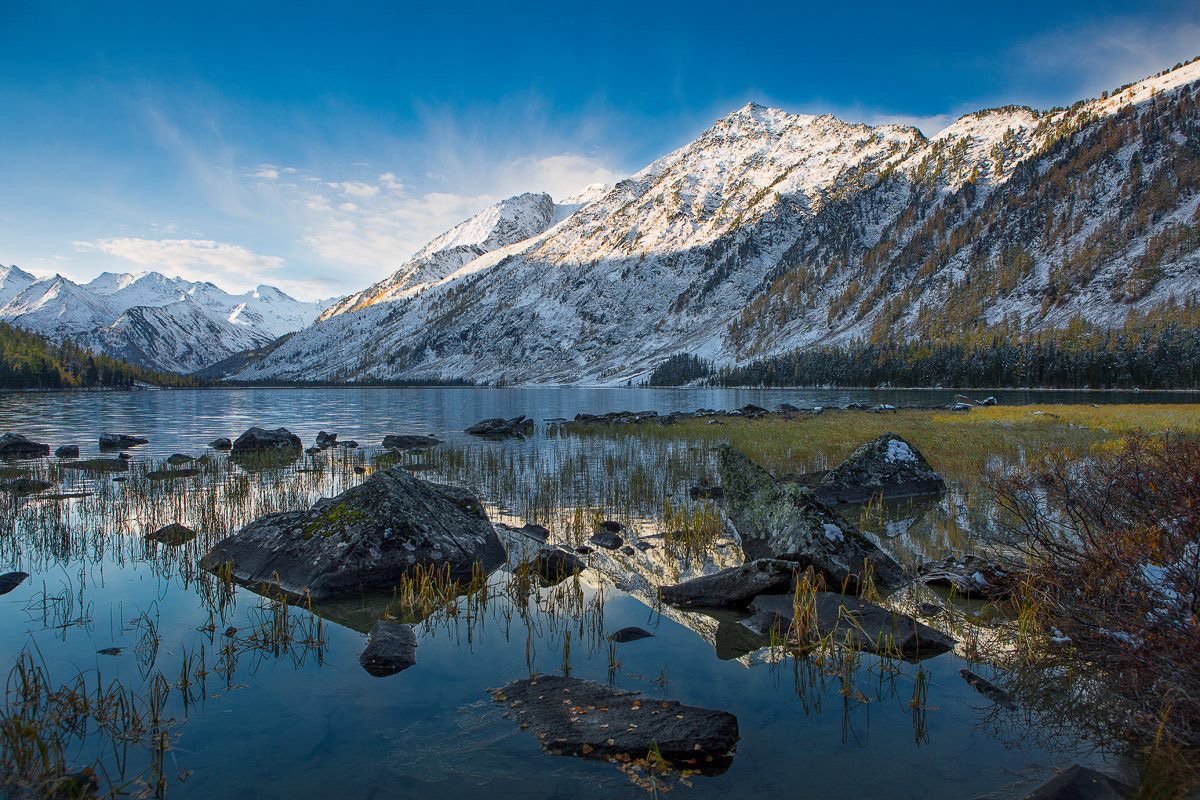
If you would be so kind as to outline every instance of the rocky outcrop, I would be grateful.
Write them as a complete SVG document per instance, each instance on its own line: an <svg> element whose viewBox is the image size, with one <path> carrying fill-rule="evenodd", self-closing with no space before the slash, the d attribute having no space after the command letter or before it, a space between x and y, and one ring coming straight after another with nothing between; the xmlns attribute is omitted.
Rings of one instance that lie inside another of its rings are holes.
<svg viewBox="0 0 1200 800"><path fill-rule="evenodd" d="M392 434L384 437L382 444L383 448L400 450L415 449L430 447L441 444L441 440L433 436L410 434Z"/></svg>
<svg viewBox="0 0 1200 800"><path fill-rule="evenodd" d="M938 494L945 490L945 481L928 463L920 452L896 433L886 433L858 447L849 458L825 474L815 489L817 496L828 504L863 503L875 497L891 500Z"/></svg>
<svg viewBox="0 0 1200 800"><path fill-rule="evenodd" d="M802 635L809 644L833 633L833 642L869 652L914 661L941 654L954 648L955 642L952 638L909 617L854 597L831 592L816 592L813 597L812 612L798 621L797 627L792 627L797 611L794 595L761 595L750 604L753 616L743 621L743 625L764 638L769 638L772 630L778 631L780 640L790 635Z"/></svg>
<svg viewBox="0 0 1200 800"><path fill-rule="evenodd" d="M231 563L233 576L244 583L273 585L295 595L309 594L316 600L394 590L401 577L421 566L448 570L451 580L470 580L476 563L489 572L503 562L507 555L477 498L466 490L425 482L397 467L376 472L362 483L333 498L319 501L306 511L283 512L264 516L216 545L202 563L211 570Z"/></svg>
<svg viewBox="0 0 1200 800"><path fill-rule="evenodd" d="M232 455L273 454L293 454L298 456L303 448L301 439L287 429L282 427L271 430L253 426L237 438L232 444L231 449Z"/></svg>
<svg viewBox="0 0 1200 800"><path fill-rule="evenodd" d="M727 516L739 535L744 552L751 559L773 558L796 562L802 567L810 567L823 578L829 588L860 591L866 571L870 572L876 585L888 588L899 586L903 580L903 571L898 564L852 525L839 517L808 488L779 482L737 450L724 445L717 453Z"/></svg>
<svg viewBox="0 0 1200 800"><path fill-rule="evenodd" d="M359 657L359 662L363 669L375 677L387 677L398 673L416 664L415 651L418 644L414 629L411 625L392 620L379 620L369 632L367 645Z"/></svg>
<svg viewBox="0 0 1200 800"><path fill-rule="evenodd" d="M1024 800L1125 800L1133 796L1134 789L1099 772L1076 764L1065 770L1026 796Z"/></svg>
<svg viewBox="0 0 1200 800"><path fill-rule="evenodd" d="M34 441L21 434L7 433L0 437L0 458L35 458L49 455L49 445Z"/></svg>
<svg viewBox="0 0 1200 800"><path fill-rule="evenodd" d="M126 449L146 444L150 441L147 438L124 434L102 433L99 437L99 446L101 450L113 450Z"/></svg>
<svg viewBox="0 0 1200 800"><path fill-rule="evenodd" d="M739 735L737 718L728 712L685 705L673 700L663 700L593 682L569 677L543 676L538 678L514 681L495 693L494 698L508 706L510 716L537 736L543 749L548 753L600 759L644 759L653 746L675 768L711 773L723 772L732 761Z"/></svg>
<svg viewBox="0 0 1200 800"><path fill-rule="evenodd" d="M495 418L485 419L466 429L466 433L473 435L490 438L522 438L534 431L534 420L522 415L511 419Z"/></svg>
<svg viewBox="0 0 1200 800"><path fill-rule="evenodd" d="M678 584L661 586L660 597L665 603L682 608L745 608L757 595L781 593L789 590L793 583L798 566L795 562L775 559L757 559L746 564L688 580Z"/></svg>

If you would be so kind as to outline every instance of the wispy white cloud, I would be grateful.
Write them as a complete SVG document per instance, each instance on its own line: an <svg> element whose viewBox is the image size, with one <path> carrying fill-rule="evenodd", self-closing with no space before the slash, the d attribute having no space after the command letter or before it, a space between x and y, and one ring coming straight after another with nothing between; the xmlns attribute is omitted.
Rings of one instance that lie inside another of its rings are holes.
<svg viewBox="0 0 1200 800"><path fill-rule="evenodd" d="M244 291L277 278L285 260L277 256L259 254L239 245L203 239L154 239L131 237L118 237L73 243L79 252L97 252L123 261L132 266L179 276L192 281L210 280L227 290Z"/></svg>

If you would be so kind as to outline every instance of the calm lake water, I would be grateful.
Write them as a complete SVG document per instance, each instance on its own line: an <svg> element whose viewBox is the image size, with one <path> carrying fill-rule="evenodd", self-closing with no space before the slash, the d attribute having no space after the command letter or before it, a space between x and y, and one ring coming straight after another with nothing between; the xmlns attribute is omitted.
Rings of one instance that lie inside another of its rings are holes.
<svg viewBox="0 0 1200 800"><path fill-rule="evenodd" d="M743 735L731 768L721 776L693 778L672 792L679 797L816 796L827 798L959 798L1020 796L1057 766L1096 757L1071 736L1053 737L1034 709L999 713L957 675L967 662L953 652L861 682L847 698L837 677L816 678L762 651L743 653L718 648L728 622L656 609L644 589L664 574L661 551L642 564L586 572L574 614L548 608L523 618L496 600L478 625L448 618L418 628L417 665L391 678L373 678L358 665L364 625L325 624L322 648L245 649L234 663L222 662L223 631L231 626L247 632L262 618L264 601L243 588L218 614L193 566L200 549L171 550L144 542L141 535L173 512L134 507L126 517L93 521L69 503L29 500L19 513L17 530L0 531L0 571L23 570L33 577L0 599L0 677L26 648L60 682L86 672L90 681L142 687L156 671L175 684L184 662L204 651L208 683L201 689L173 687L166 707L178 737L163 766L171 797L282 798L363 797L611 798L646 796L609 763L542 754L534 736L503 716L486 691L531 674L560 672L566 659L573 675L734 713ZM0 395L0 431L18 431L52 444L78 443L85 456L97 453L96 438L103 431L144 435L151 443L135 452L140 461L180 451L198 455L214 436L235 436L252 425L287 427L310 443L321 428L373 447L388 433L432 433L465 452L537 455L543 448L563 454L603 445L570 437L547 438L543 428L527 441L479 442L460 432L480 418L526 414L539 420L623 409L666 411L760 405L835 406L853 402L931 405L954 401L955 391L388 389L250 390ZM993 392L1001 402L1194 402L1195 395ZM495 470L473 486L492 509L510 507L523 490ZM316 497L355 479L293 475L300 495ZM645 627L656 636L610 649L602 634L628 626ZM929 682L925 714L915 714L911 701L916 680ZM125 491L104 477L76 484L100 495ZM688 566L695 571L714 567L724 556ZM79 539L38 535L38 525ZM127 776L145 766L135 752ZM232 531L206 530L210 541ZM89 760L86 743L74 757ZM97 650L123 648L115 657Z"/></svg>

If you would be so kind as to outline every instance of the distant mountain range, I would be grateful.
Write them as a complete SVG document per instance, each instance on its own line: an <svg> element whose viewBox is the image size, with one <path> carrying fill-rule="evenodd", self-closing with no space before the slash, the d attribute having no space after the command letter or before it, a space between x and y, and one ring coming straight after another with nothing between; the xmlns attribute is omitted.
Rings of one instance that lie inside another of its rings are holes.
<svg viewBox="0 0 1200 800"><path fill-rule="evenodd" d="M908 126L851 124L830 116L799 115L751 104L727 115L693 141L612 187L591 187L584 195L556 205L547 194L527 194L499 203L437 238L389 277L329 308L319 321L254 359L237 361L236 378L352 381L466 378L486 382L614 384L640 380L675 353L688 353L723 367L818 345L991 336L1066 327L1077 319L1102 328L1120 326L1129 313L1200 300L1200 63L1193 61L1095 99L1048 111L1012 106L968 114L931 138Z"/></svg>
<svg viewBox="0 0 1200 800"><path fill-rule="evenodd" d="M58 341L70 339L96 352L151 369L190 374L239 352L269 344L286 334L310 325L327 304L298 301L272 286L261 286L244 294L230 294L207 282L193 282L152 272L133 274L104 273L87 283L78 284L60 275L41 279L14 266L0 267L0 320Z"/></svg>

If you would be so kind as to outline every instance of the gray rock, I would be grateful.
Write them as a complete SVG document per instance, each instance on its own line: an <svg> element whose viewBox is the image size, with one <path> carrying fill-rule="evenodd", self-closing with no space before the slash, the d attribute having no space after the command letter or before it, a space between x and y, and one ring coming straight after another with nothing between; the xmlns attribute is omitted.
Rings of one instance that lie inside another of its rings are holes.
<svg viewBox="0 0 1200 800"><path fill-rule="evenodd" d="M322 449L326 449L336 445L338 433L328 433L323 430L318 432L315 442L317 448Z"/></svg>
<svg viewBox="0 0 1200 800"><path fill-rule="evenodd" d="M731 764L739 735L737 718L728 712L685 705L673 700L663 700L581 679L555 676L542 676L534 680L529 679L512 682L494 694L496 700L507 704L510 716L537 735L543 749L549 753L607 760L619 757L644 759L653 745L663 757L678 769L692 769L711 774L721 773Z"/></svg>
<svg viewBox="0 0 1200 800"><path fill-rule="evenodd" d="M534 428L534 420L522 415L511 419L495 418L485 419L466 429L466 433L478 436L494 438L522 438L526 435L532 433Z"/></svg>
<svg viewBox="0 0 1200 800"><path fill-rule="evenodd" d="M369 632L367 645L360 655L359 662L363 669L375 677L387 677L398 673L416 664L415 652L417 645L417 640L413 626L392 620L379 620Z"/></svg>
<svg viewBox="0 0 1200 800"><path fill-rule="evenodd" d="M218 437L210 442L208 446L212 449L217 450L230 450L232 447L232 441L227 437Z"/></svg>
<svg viewBox="0 0 1200 800"><path fill-rule="evenodd" d="M231 449L233 455L245 455L263 453L288 453L298 456L303 448L300 438L283 427L271 430L258 427L252 427L242 434L233 443Z"/></svg>
<svg viewBox="0 0 1200 800"><path fill-rule="evenodd" d="M860 446L842 463L825 474L815 490L819 498L828 503L863 503L878 495L890 500L939 494L945 490L945 482L914 446L895 433L886 433Z"/></svg>
<svg viewBox="0 0 1200 800"><path fill-rule="evenodd" d="M618 534L608 530L600 530L590 537L589 541L597 546L610 550L615 550L621 547L624 542L623 538Z"/></svg>
<svg viewBox="0 0 1200 800"><path fill-rule="evenodd" d="M442 441L432 436L408 434L392 434L384 437L382 444L384 448L401 450L425 448L434 446L440 444Z"/></svg>
<svg viewBox="0 0 1200 800"><path fill-rule="evenodd" d="M1065 770L1026 796L1024 800L1124 800L1133 796L1134 789L1099 772L1076 764Z"/></svg>
<svg viewBox="0 0 1200 800"><path fill-rule="evenodd" d="M190 455L179 453L174 453L165 460L169 465L176 466L193 462L197 460Z"/></svg>
<svg viewBox="0 0 1200 800"><path fill-rule="evenodd" d="M146 474L147 479L153 481L160 481L180 479L191 477L199 474L199 470L192 468L186 468L182 469L172 469L151 471Z"/></svg>
<svg viewBox="0 0 1200 800"><path fill-rule="evenodd" d="M661 586L660 593L662 600L671 605L683 608L744 608L758 595L780 593L790 590L798 567L795 562L773 559L757 559L746 564L688 580L678 584Z"/></svg>
<svg viewBox="0 0 1200 800"><path fill-rule="evenodd" d="M75 445L65 445L58 447L55 451L55 456L61 458L78 458L80 454L79 446Z"/></svg>
<svg viewBox="0 0 1200 800"><path fill-rule="evenodd" d="M43 480L25 477L21 477L4 482L3 487L6 491L21 495L27 495L41 493L53 487L53 483Z"/></svg>
<svg viewBox="0 0 1200 800"><path fill-rule="evenodd" d="M581 572L587 568L582 559L577 555L560 547L551 546L540 549L530 563L532 569L548 585L555 585L570 577Z"/></svg>
<svg viewBox="0 0 1200 800"><path fill-rule="evenodd" d="M146 535L147 539L172 547L180 546L195 539L198 535L196 531L179 523L172 523Z"/></svg>
<svg viewBox="0 0 1200 800"><path fill-rule="evenodd" d="M125 449L146 444L150 441L146 438L125 434L102 433L99 438L99 445L101 450L114 450Z"/></svg>
<svg viewBox="0 0 1200 800"><path fill-rule="evenodd" d="M49 445L34 441L20 434L6 433L0 437L0 458L32 458L48 456L50 450Z"/></svg>
<svg viewBox="0 0 1200 800"><path fill-rule="evenodd" d="M128 460L120 458L95 458L66 463L59 465L64 469L98 473L121 472L128 471L129 467Z"/></svg>
<svg viewBox="0 0 1200 800"><path fill-rule="evenodd" d="M718 458L727 516L739 535L743 550L750 559L772 558L794 561L803 567L810 566L824 578L829 588L860 591L865 567L869 567L877 586L888 588L899 586L904 578L901 566L848 522L842 519L807 488L777 481L741 453L727 446L719 449Z"/></svg>
<svg viewBox="0 0 1200 800"><path fill-rule="evenodd" d="M449 568L451 579L469 581L477 563L488 573L507 559L504 549L478 499L467 490L425 482L397 467L375 472L362 483L333 498L319 500L309 511L281 512L262 517L216 545L201 563L211 570L231 561L235 578L246 583L273 585L298 596L308 591L314 599L357 597L365 593L392 591L401 577L420 567Z"/></svg>
<svg viewBox="0 0 1200 800"><path fill-rule="evenodd" d="M909 617L854 597L831 592L817 592L814 597L815 613L804 626L809 642L814 642L831 633L836 643L844 643L864 651L914 661L941 654L954 648L954 639ZM788 632L795 615L794 598L792 594L780 595L761 595L753 600L750 607L754 615L743 621L743 625L764 638L769 637L771 630L777 628L783 635Z"/></svg>
<svg viewBox="0 0 1200 800"><path fill-rule="evenodd" d="M9 593L15 589L29 577L29 574L21 571L16 571L0 574L0 596Z"/></svg>

